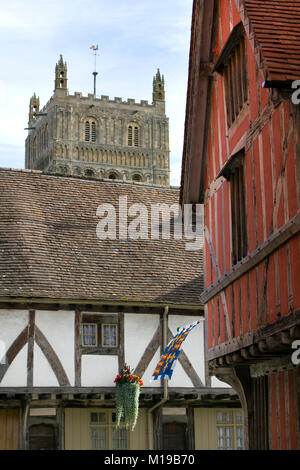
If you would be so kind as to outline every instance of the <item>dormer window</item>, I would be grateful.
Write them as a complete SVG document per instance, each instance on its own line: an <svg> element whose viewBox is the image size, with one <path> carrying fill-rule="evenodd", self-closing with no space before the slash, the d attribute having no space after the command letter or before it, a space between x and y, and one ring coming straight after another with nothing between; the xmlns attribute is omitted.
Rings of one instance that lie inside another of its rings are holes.
<svg viewBox="0 0 300 470"><path fill-rule="evenodd" d="M216 70L223 75L225 89L227 117L228 127L230 127L236 119L240 113L248 99L248 86L247 71L246 48L246 43L244 30L241 22L233 30L226 44L223 49L215 67Z"/></svg>

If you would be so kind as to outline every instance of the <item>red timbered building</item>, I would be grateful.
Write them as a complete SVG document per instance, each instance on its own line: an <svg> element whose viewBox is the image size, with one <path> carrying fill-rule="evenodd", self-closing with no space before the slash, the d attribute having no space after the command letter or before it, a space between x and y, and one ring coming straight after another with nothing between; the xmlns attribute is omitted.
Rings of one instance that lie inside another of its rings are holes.
<svg viewBox="0 0 300 470"><path fill-rule="evenodd" d="M246 424L246 440L249 449L300 449L300 377L299 356L295 349L300 336L300 237L300 107L296 81L300 79L300 1L272 0L194 0L192 24L181 190L181 203L204 203L205 225L205 265L206 287L200 298L205 303L207 335L207 355L210 371L235 388L242 402Z"/></svg>

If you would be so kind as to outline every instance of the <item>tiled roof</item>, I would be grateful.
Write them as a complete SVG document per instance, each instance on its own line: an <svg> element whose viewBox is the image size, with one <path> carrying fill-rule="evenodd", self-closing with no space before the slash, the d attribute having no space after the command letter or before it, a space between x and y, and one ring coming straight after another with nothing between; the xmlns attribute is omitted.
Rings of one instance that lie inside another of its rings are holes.
<svg viewBox="0 0 300 470"><path fill-rule="evenodd" d="M268 75L268 80L281 81L286 81L300 79L300 0L265 0L261 1L257 0L244 0L244 4L249 19L252 25L255 38L263 56Z"/></svg>
<svg viewBox="0 0 300 470"><path fill-rule="evenodd" d="M113 240L100 241L96 235L96 227L100 220L96 213L97 207L103 203L110 203L118 208L119 196L128 196L128 208L134 203L144 203L150 210L150 204L158 203L173 204L178 202L179 193L178 189L110 181L96 181L84 179L50 175L27 171L0 169L0 298L9 297L111 301L136 302L177 305L199 304L199 296L203 287L202 264L202 251L185 251L185 240Z"/></svg>

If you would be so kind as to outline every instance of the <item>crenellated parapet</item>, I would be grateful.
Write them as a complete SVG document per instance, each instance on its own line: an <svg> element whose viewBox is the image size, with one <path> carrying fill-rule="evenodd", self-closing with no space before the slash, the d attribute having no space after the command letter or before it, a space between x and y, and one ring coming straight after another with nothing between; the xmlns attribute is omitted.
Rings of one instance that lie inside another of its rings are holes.
<svg viewBox="0 0 300 470"><path fill-rule="evenodd" d="M91 93L84 97L80 91L70 95L67 88L67 67L61 56L55 70L56 86L54 93L47 103L34 118L34 126L30 128L26 143L26 168L31 168L58 172L60 167L64 173L72 173L75 167L78 173L84 174L88 166L93 162L93 171L97 175L101 172L123 179L131 179L169 185L170 164L169 159L169 121L165 114L164 107L164 93L159 95L157 91L159 79L164 86L164 78L157 74L153 88L153 104L144 99L137 103L132 97L124 100L120 97L111 98L105 94L97 98ZM43 137L47 129L47 138Z"/></svg>

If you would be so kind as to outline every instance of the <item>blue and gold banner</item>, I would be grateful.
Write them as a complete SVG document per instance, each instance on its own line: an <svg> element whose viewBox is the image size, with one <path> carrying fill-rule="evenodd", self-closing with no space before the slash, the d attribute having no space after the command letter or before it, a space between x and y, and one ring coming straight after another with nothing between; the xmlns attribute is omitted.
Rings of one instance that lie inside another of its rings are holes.
<svg viewBox="0 0 300 470"><path fill-rule="evenodd" d="M181 351L180 349L183 341L184 341L191 330L200 322L196 320L196 322L192 324L187 326L179 331L172 339L168 344L165 349L158 363L152 376L154 380L167 378L170 380L172 376L178 357Z"/></svg>

